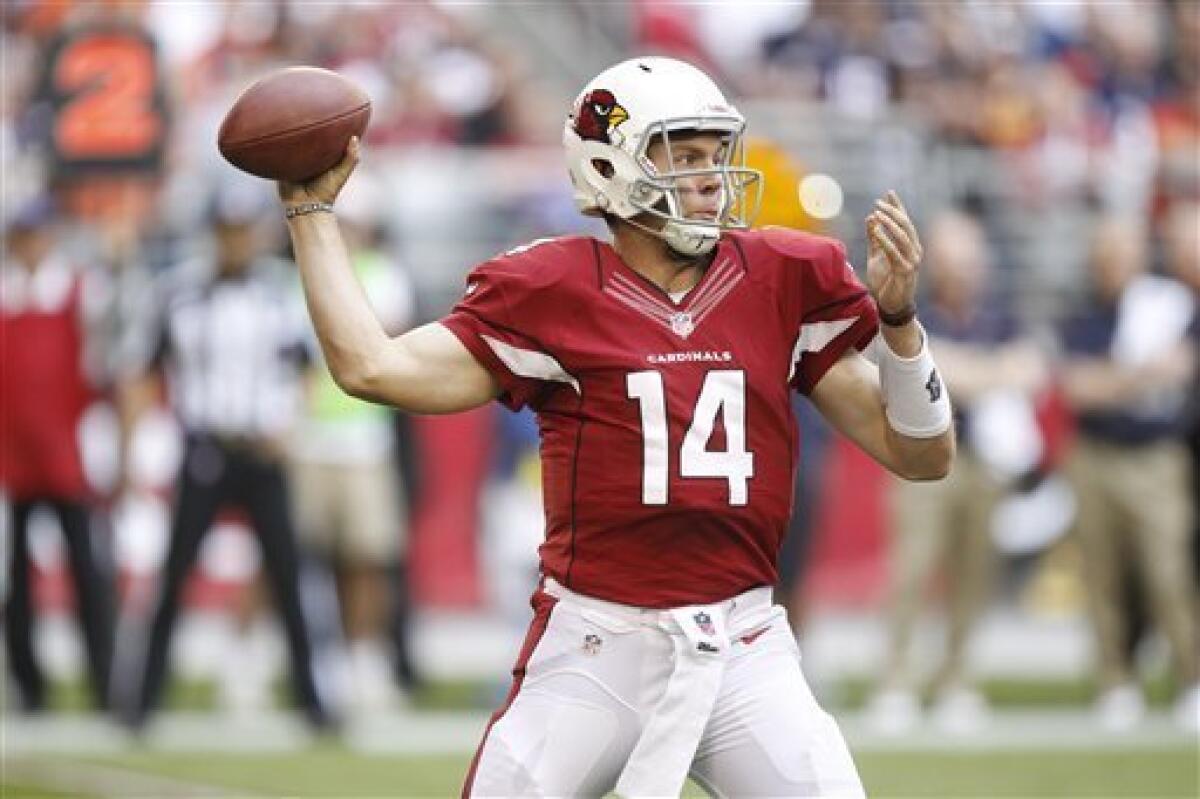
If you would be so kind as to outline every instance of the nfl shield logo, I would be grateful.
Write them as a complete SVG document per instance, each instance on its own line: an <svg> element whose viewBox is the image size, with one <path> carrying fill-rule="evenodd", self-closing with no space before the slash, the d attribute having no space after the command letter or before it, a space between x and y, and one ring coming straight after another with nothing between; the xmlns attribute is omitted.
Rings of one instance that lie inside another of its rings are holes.
<svg viewBox="0 0 1200 799"><path fill-rule="evenodd" d="M603 643L602 639L598 635L592 634L587 634L584 639L583 648L584 653L590 655L595 655L599 653Z"/></svg>
<svg viewBox="0 0 1200 799"><path fill-rule="evenodd" d="M694 324L692 316L689 312L679 312L672 314L670 320L670 325L673 332L681 337L687 337L694 330Z"/></svg>
<svg viewBox="0 0 1200 799"><path fill-rule="evenodd" d="M701 631L705 634L711 636L716 635L716 630L709 615L706 612L702 611L694 615L694 620Z"/></svg>

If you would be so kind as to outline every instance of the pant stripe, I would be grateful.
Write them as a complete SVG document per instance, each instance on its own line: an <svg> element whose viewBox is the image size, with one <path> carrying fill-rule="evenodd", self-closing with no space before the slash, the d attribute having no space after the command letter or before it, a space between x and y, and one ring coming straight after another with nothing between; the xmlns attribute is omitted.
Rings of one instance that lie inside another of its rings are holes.
<svg viewBox="0 0 1200 799"><path fill-rule="evenodd" d="M467 773L462 793L463 799L470 799L476 772L484 749L493 726L500 720L517 698L525 676L527 664L546 631L552 611L558 600L540 588L531 601L535 614L513 669L513 683L503 705L492 715Z"/></svg>

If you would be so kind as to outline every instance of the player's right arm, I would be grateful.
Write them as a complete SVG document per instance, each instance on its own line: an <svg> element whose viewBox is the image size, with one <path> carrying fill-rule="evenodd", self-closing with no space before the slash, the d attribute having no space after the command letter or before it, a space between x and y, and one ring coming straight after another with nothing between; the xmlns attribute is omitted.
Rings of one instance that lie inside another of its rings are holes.
<svg viewBox="0 0 1200 799"><path fill-rule="evenodd" d="M287 220L310 314L330 371L339 386L349 394L416 413L449 413L476 408L499 395L501 387L452 332L438 323L431 323L393 338L383 330L354 272L334 214L313 212ZM285 207L314 202L332 203L357 163L359 152L358 141L353 138L341 163L306 184L279 184L279 193Z"/></svg>

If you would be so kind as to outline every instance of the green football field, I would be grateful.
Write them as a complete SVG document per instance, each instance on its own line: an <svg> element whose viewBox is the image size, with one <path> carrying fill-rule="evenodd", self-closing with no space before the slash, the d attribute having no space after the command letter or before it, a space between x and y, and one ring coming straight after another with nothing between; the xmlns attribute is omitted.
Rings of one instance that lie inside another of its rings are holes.
<svg viewBox="0 0 1200 799"><path fill-rule="evenodd" d="M5 758L1 796L35 799L46 797L260 797L269 796L330 797L444 797L456 795L469 760L468 754L429 756L360 754L332 744L284 754L167 753L138 751L105 756L36 755ZM1192 797L1199 795L1197 753L1192 747L1181 747L1143 750L1007 750L1003 752L903 750L857 752L856 757L870 797ZM704 796L690 784L686 796Z"/></svg>
<svg viewBox="0 0 1200 799"><path fill-rule="evenodd" d="M150 799L244 797L457 797L472 751L487 723L488 712L478 706L479 686L441 686L408 710L375 714L349 723L339 738L314 739L297 716L282 709L233 718L216 711L211 701L177 695L144 738L134 738L110 721L79 710L82 702L60 702L55 713L34 717L0 713L0 799L62 797ZM860 714L861 698L854 686L841 686L833 699L841 705L838 717L871 797L1008 797L1100 799L1104 797L1200 797L1200 739L1172 724L1161 689L1151 690L1152 712L1137 729L1121 733L1102 733L1086 706L1087 687L1044 686L1037 691L989 685L993 711L988 727L968 734L942 733L926 724L897 737L873 733ZM689 785L685 796L704 796L697 787Z"/></svg>

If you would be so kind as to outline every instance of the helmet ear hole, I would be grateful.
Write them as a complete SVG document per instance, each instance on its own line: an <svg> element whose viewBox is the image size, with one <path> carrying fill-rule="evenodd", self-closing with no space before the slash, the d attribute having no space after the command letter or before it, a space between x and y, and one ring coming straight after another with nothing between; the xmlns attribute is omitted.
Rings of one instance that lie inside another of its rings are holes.
<svg viewBox="0 0 1200 799"><path fill-rule="evenodd" d="M612 178L615 173L615 169L612 163L608 159L594 158L591 162L592 167L598 171L604 178L608 179Z"/></svg>

